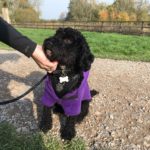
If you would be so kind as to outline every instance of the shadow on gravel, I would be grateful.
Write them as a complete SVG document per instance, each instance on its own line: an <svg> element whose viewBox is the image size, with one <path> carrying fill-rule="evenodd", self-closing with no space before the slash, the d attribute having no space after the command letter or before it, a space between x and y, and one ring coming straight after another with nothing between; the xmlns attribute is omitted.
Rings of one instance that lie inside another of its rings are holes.
<svg viewBox="0 0 150 150"><path fill-rule="evenodd" d="M0 64L1 64L7 61L14 62L16 62L21 56L17 54L13 53L9 53L11 54L0 54Z"/></svg>
<svg viewBox="0 0 150 150"><path fill-rule="evenodd" d="M13 80L17 82L22 83L26 85L31 87L41 79L44 75L43 73L36 71L33 72L29 75L24 78L17 76L2 70L0 70L0 102L7 100L10 100L14 98L11 94L11 92L9 88L8 87L9 83ZM19 100L19 105L23 105L27 104L27 107L31 109L33 109L33 107L31 101L35 103L37 106L37 118L39 123L40 117L40 110L42 106L40 105L40 101L43 91L43 83L41 83L37 88L33 90L33 100L30 101L30 107L28 103L29 103L29 99L28 102L26 102L24 101L27 101L26 98L21 98L23 99ZM16 102L8 104L7 105L2 105L7 107L6 108L10 107L10 106L15 104ZM24 93L22 93L18 93L18 97L19 96ZM8 121L6 120L1 120L0 118L0 122L3 121ZM32 112L36 110L28 110ZM1 108L0 110L3 111ZM17 87L18 89L20 88L18 87ZM25 92L27 90L23 91ZM25 110L27 110L26 107ZM32 114L31 114L32 116L34 115ZM22 120L22 118L19 119ZM20 112L15 112L18 113ZM24 111L23 109L22 111Z"/></svg>

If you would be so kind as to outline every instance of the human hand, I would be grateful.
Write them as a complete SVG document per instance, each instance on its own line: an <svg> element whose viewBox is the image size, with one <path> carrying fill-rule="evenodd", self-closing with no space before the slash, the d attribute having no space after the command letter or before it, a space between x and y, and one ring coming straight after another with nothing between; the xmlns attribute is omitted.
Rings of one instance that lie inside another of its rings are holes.
<svg viewBox="0 0 150 150"><path fill-rule="evenodd" d="M43 51L42 47L43 46L37 45L33 53L32 52L32 57L34 60L38 65L41 69L45 69L47 72L51 73L56 70L58 63L59 62L50 62L45 55L44 51Z"/></svg>

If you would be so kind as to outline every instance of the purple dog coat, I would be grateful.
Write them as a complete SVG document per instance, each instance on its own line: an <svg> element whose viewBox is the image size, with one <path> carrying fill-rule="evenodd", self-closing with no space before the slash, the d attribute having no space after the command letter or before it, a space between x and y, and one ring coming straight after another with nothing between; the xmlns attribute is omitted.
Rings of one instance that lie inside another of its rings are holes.
<svg viewBox="0 0 150 150"><path fill-rule="evenodd" d="M61 98L60 98L56 95L51 83L51 80L47 77L45 81L45 86L44 95L42 97L42 104L48 107L50 107L57 103L58 104L60 104L64 110L66 116L72 116L80 114L81 110L81 105L83 100L91 101L91 96L87 80L88 79L89 71L85 72L84 72L83 75L84 77L79 88L78 88L71 92L66 94Z"/></svg>

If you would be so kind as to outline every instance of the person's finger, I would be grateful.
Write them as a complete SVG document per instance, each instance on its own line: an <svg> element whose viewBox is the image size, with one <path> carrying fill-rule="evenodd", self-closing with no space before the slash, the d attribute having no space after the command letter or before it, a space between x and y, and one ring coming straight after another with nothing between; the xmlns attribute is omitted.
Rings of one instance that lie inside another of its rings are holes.
<svg viewBox="0 0 150 150"><path fill-rule="evenodd" d="M56 70L58 63L59 62L49 62L46 66L49 70L54 71Z"/></svg>
<svg viewBox="0 0 150 150"><path fill-rule="evenodd" d="M53 64L50 66L46 64L42 65L44 64L38 63L37 63L41 69L45 69L46 71L50 73L56 70L57 65L53 65Z"/></svg>
<svg viewBox="0 0 150 150"><path fill-rule="evenodd" d="M47 71L48 73L52 73L54 71Z"/></svg>

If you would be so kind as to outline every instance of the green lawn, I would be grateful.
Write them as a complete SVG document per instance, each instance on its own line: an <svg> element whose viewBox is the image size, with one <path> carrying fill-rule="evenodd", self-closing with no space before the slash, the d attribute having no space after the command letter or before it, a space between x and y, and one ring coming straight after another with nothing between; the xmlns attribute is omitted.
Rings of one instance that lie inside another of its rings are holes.
<svg viewBox="0 0 150 150"><path fill-rule="evenodd" d="M10 125L7 123L0 123L0 150L85 150L86 148L86 147L83 141L79 139L74 139L70 142L67 142L65 143L61 141L56 139L49 136L43 135L44 134L37 132L38 133L26 134L17 133L14 127Z"/></svg>
<svg viewBox="0 0 150 150"><path fill-rule="evenodd" d="M92 33L88 32L84 32L85 37L86 37L89 44L91 48L95 55L96 56L102 58L122 59L128 60L143 61L150 61L150 37L146 36L125 35L124 35L112 33L95 33L97 32Z"/></svg>
<svg viewBox="0 0 150 150"><path fill-rule="evenodd" d="M121 59L129 60L142 61L150 61L150 37L146 36L123 35L119 34L111 33L107 33L89 32L83 32L83 33L87 40L92 51L96 57L104 58ZM40 44L42 44L44 39L48 37L53 35L55 32L55 30L43 29L18 29L19 31L33 40ZM9 47L1 43L0 44L0 49L10 49Z"/></svg>

